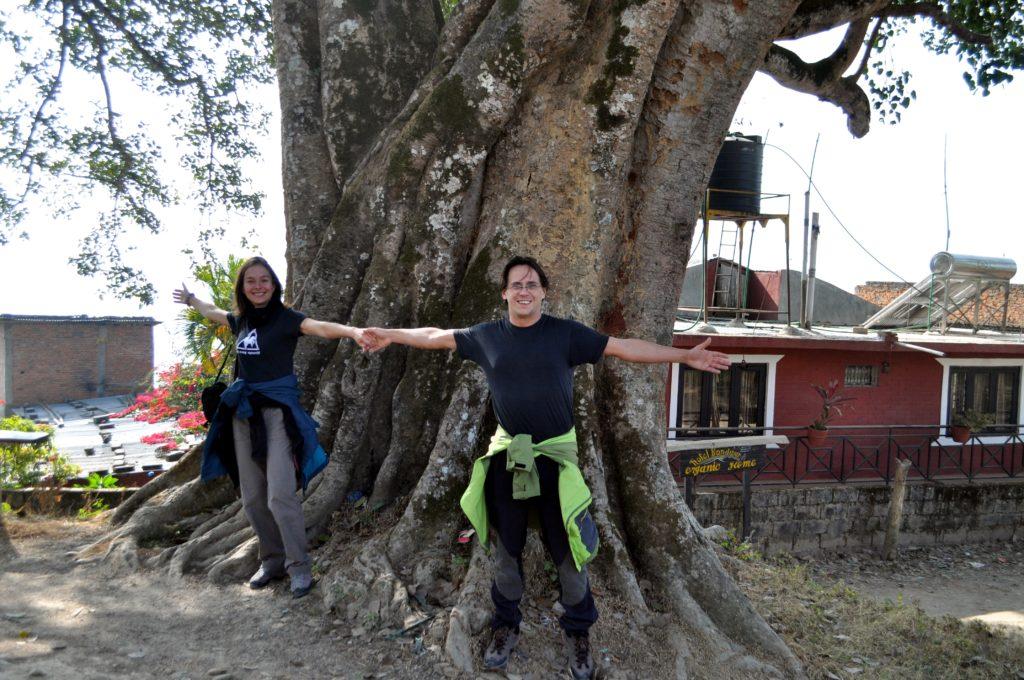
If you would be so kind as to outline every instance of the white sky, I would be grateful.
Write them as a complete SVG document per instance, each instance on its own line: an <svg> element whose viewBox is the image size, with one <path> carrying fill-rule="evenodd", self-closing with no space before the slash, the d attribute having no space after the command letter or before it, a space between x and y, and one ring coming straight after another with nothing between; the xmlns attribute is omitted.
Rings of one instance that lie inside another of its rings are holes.
<svg viewBox="0 0 1024 680"><path fill-rule="evenodd" d="M950 251L1024 260L1024 226L1014 198L1024 194L1024 136L1014 128L1024 108L1024 73L1008 86L997 87L988 98L968 93L955 57L929 54L909 35L892 47L893 62L909 67L918 97L896 127L875 123L866 138L854 141L839 110L810 96L790 92L758 73L738 109L733 130L765 136L809 169L816 136L821 134L813 180L841 220L874 255L906 279L916 281L927 275L930 256L945 248L946 224L943 194L943 142L947 139L949 208L952 231ZM147 315L163 322L155 331L157 365L172 363L181 344L171 292L188 274L188 258L179 251L189 246L197 225L212 219L228 220L221 253L263 254L283 276L285 269L276 89L268 87L255 95L275 111L261 159L250 164L254 179L266 194L264 215L258 219L231 217L204 218L189 204L163 213L165 232L159 236L128 234L137 249L131 258L142 265L157 289L157 302L147 307L102 296L102 281L80 278L67 262L88 227L90 215L55 223L42 208L30 215L26 226L33 237L27 241L15 240L0 249L0 313L38 314ZM816 195L812 195L812 211L821 212L818 270L820 277L850 291L865 280L894 280L847 237ZM791 268L800 269L805 174L782 152L769 146L765 151L762 190L791 194ZM784 268L782 229L777 223L757 232L751 264L756 268ZM839 38L836 32L800 43L804 58L824 57ZM244 250L239 242L250 229L256 234L250 249ZM141 118L150 101L130 102ZM718 236L713 231L711 253L717 252Z"/></svg>

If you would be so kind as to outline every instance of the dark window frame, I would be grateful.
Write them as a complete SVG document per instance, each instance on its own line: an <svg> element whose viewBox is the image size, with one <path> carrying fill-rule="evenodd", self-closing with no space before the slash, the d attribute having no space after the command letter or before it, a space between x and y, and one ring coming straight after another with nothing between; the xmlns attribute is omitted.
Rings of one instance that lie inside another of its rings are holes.
<svg viewBox="0 0 1024 680"><path fill-rule="evenodd" d="M986 366L950 365L948 381L946 423L952 423L955 399L953 394L954 378L954 373L961 373L964 377L964 403L968 404L973 403L974 377L978 375L989 375L989 402L982 411L986 413L994 413L998 374L1005 374L1013 377L1013 394L1009 411L1013 421L1002 426L990 426L983 429L981 434L1000 434L1016 431L1016 426L1020 425L1020 419L1019 415L1022 366Z"/></svg>
<svg viewBox="0 0 1024 680"><path fill-rule="evenodd" d="M867 387L878 387L880 370L878 364L847 364L844 370L844 387L850 388ZM849 381L849 371L854 368L858 369L865 368L870 370L871 378L871 382L867 383L854 383L852 385Z"/></svg>
<svg viewBox="0 0 1024 680"><path fill-rule="evenodd" d="M768 363L751 363L734 364L724 373L730 376L730 400L728 412L728 427L714 430L692 431L683 430L684 398L684 377L687 371L695 371L701 375L700 393L701 397L698 419L698 427L711 427L711 405L716 375L705 371L698 371L682 364L679 365L677 384L676 415L676 438L692 438L728 435L733 436L762 434L765 428ZM760 425L756 428L739 429L739 423L742 376L743 372L753 372L759 375L757 411L755 421Z"/></svg>

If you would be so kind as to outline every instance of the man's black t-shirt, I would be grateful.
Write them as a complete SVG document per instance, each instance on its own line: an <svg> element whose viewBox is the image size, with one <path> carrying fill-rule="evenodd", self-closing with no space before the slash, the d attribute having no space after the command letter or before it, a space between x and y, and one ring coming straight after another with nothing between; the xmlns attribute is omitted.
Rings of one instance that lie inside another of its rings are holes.
<svg viewBox="0 0 1024 680"><path fill-rule="evenodd" d="M237 336L236 347L240 377L250 382L261 382L278 379L293 373L293 358L300 332L300 325L306 317L302 313L283 307L263 323L255 327L250 327L249 322L243 317L239 318L231 314L227 315L231 331Z"/></svg>
<svg viewBox="0 0 1024 680"><path fill-rule="evenodd" d="M510 435L529 434L535 443L563 434L573 426L573 368L584 363L596 363L602 356L609 338L576 321L544 315L535 324L525 328L512 325L507 318L456 331L455 338L458 355L480 365L488 379L495 413L500 424Z"/></svg>

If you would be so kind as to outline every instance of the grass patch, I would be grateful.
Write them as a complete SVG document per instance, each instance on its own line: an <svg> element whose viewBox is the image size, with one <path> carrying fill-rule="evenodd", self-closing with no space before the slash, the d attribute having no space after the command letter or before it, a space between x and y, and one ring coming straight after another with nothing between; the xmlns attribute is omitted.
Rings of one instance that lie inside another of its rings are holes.
<svg viewBox="0 0 1024 680"><path fill-rule="evenodd" d="M918 607L898 600L881 602L863 596L843 582L825 586L817 582L808 568L785 556L766 561L752 560L738 570L739 581L755 606L801 660L812 678L887 678L935 680L949 678L1024 678L1024 639L993 630L978 622L964 623L951 617L933 618Z"/></svg>

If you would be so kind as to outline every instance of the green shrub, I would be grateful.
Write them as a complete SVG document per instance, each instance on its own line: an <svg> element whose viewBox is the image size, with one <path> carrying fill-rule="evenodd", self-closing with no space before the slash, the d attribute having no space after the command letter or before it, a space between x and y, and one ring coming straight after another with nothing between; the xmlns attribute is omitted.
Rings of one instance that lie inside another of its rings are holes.
<svg viewBox="0 0 1024 680"><path fill-rule="evenodd" d="M80 520L87 520L96 516L96 515L109 509L109 505L102 499L94 499L78 510L77 517Z"/></svg>
<svg viewBox="0 0 1024 680"><path fill-rule="evenodd" d="M103 489L112 489L118 487L118 481L116 477L108 474L102 475L97 472L93 472L88 475L85 484L77 484L75 488L92 489L90 490Z"/></svg>
<svg viewBox="0 0 1024 680"><path fill-rule="evenodd" d="M0 445L0 487L9 488L17 488L38 485L44 478L51 477L53 486L61 486L80 471L78 466L71 464L68 459L55 451L51 439L35 444L16 444ZM0 419L0 430L10 430L24 432L36 432L41 431L52 433L52 427L37 424L30 420L16 416Z"/></svg>

